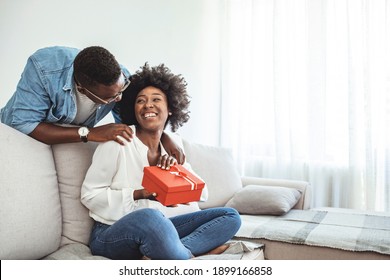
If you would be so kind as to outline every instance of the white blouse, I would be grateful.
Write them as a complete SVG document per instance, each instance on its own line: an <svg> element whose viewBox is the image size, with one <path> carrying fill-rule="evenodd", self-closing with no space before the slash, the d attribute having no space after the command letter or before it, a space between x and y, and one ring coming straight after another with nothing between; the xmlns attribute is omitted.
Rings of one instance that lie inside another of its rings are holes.
<svg viewBox="0 0 390 280"><path fill-rule="evenodd" d="M152 208L160 210L165 216L170 217L200 210L197 203L193 202L188 205L181 204L177 207L169 207L163 206L160 202L147 199L134 200L133 194L135 190L142 189L143 168L150 165L147 158L148 147L141 142L136 136L136 131L135 126L130 126L134 133L134 137L131 142L124 141L126 145L121 145L114 141L110 141L99 144L94 154L91 165L87 173L81 189L81 201L90 211L90 216L96 221L111 225L125 215L133 211L144 208ZM207 200L208 195L207 186L205 186L202 193L201 201ZM193 172L192 168L188 163L184 163L184 167ZM161 143L161 155L167 154Z"/></svg>

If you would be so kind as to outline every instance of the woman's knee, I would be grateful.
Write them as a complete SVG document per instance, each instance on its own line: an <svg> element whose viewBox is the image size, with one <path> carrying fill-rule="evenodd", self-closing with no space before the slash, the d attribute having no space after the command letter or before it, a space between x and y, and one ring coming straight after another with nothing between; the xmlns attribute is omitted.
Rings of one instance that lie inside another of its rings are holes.
<svg viewBox="0 0 390 280"><path fill-rule="evenodd" d="M239 213L236 209L229 207L224 207L227 208L230 213L230 215L240 218L240 214Z"/></svg>
<svg viewBox="0 0 390 280"><path fill-rule="evenodd" d="M209 208L209 210L203 210L205 211L209 211L213 214L215 218L222 219L221 222L223 219L223 226L224 228L227 224L228 226L229 227L225 228L226 231L227 229L226 234L234 234L238 231L241 226L241 219L240 215L236 209L229 207L218 207L214 208Z"/></svg>
<svg viewBox="0 0 390 280"><path fill-rule="evenodd" d="M230 218L232 226L233 226L236 228L237 232L241 225L241 219L240 215L236 209L229 207L224 207L225 213L226 213L225 215Z"/></svg>

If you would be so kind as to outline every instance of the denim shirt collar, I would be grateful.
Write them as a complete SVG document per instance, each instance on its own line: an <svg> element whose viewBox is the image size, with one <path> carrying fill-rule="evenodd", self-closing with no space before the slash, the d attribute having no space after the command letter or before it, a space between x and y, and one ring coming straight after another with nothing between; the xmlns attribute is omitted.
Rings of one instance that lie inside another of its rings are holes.
<svg viewBox="0 0 390 280"><path fill-rule="evenodd" d="M73 67L69 70L66 80L64 87L63 85L63 90L66 91L67 91L71 92L73 88L74 79L73 78L73 74L74 72Z"/></svg>

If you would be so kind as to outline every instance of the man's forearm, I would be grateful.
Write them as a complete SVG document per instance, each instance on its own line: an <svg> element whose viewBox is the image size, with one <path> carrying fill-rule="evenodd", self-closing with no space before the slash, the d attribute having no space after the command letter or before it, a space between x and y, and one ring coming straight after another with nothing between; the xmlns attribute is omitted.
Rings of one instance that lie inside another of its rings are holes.
<svg viewBox="0 0 390 280"><path fill-rule="evenodd" d="M29 135L37 140L49 145L64 143L73 143L82 141L78 132L79 127L65 127L52 124L48 123L40 123ZM103 142L112 140L124 145L124 142L128 141L130 142L133 136L133 131L127 125L123 124L107 124L97 127L89 128L89 133L87 137L88 141L97 142Z"/></svg>
<svg viewBox="0 0 390 280"><path fill-rule="evenodd" d="M35 139L46 144L50 145L64 143L68 143L81 142L81 139L78 133L78 127L63 127L48 123L40 123L29 135Z"/></svg>

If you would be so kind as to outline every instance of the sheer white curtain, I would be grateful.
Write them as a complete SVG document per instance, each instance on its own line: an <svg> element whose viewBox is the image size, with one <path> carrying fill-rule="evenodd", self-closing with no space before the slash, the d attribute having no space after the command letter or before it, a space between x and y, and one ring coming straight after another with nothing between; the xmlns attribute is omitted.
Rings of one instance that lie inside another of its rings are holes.
<svg viewBox="0 0 390 280"><path fill-rule="evenodd" d="M226 2L226 12L222 26L221 63L222 78L221 145L233 148L243 174L277 178L301 179L310 181L314 190L313 207L329 206L390 211L390 9L390 1L377 0L232 0Z"/></svg>

